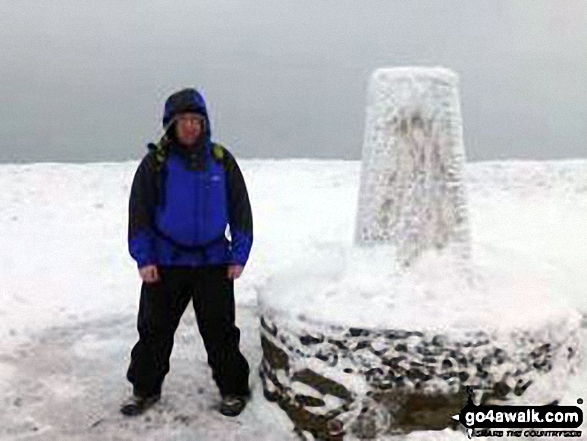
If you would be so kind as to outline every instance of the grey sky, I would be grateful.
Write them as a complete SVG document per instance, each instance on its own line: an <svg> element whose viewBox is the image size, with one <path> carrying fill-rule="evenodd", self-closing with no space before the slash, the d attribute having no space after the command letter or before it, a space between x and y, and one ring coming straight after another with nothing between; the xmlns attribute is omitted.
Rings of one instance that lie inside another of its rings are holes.
<svg viewBox="0 0 587 441"><path fill-rule="evenodd" d="M186 86L201 87L208 102L214 138L226 144L238 157L309 157L359 159L361 153L365 115L366 89L370 73L379 66L442 65L459 73L465 142L468 160L507 158L547 159L587 156L587 0L428 0L356 0L182 0L170 1L72 0L1 0L0 13L0 162L57 161L114 161L140 158L147 143L160 133L162 105L169 93Z"/></svg>

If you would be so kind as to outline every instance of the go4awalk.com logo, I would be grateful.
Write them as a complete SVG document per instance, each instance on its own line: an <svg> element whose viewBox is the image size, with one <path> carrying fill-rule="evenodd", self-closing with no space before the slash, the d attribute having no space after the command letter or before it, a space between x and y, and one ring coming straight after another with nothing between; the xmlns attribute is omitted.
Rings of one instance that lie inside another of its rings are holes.
<svg viewBox="0 0 587 441"><path fill-rule="evenodd" d="M467 430L468 437L526 437L530 438L535 437L581 437L581 431L576 429L581 426L583 419L583 411L577 406L560 406L556 405L534 406L501 406L497 405L479 406L474 405L470 391L468 402L459 414L452 416L455 420L459 421ZM583 400L579 399L576 404L583 404Z"/></svg>

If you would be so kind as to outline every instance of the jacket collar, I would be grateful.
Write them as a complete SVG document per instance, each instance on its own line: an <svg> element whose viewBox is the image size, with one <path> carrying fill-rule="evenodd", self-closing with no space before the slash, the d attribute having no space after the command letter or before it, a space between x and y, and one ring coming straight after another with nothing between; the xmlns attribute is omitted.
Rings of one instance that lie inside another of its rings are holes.
<svg viewBox="0 0 587 441"><path fill-rule="evenodd" d="M182 159L190 170L196 170L203 171L206 169L207 149L206 143L202 144L196 144L193 146L186 146L182 145L177 142L173 142L170 147L171 153L176 155Z"/></svg>

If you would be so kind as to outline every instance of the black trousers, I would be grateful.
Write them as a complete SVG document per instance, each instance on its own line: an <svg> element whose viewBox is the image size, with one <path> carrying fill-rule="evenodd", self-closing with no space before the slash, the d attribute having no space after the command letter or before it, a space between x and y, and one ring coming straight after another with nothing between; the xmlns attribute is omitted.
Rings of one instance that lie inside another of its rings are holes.
<svg viewBox="0 0 587 441"><path fill-rule="evenodd" d="M249 392L249 365L239 349L240 331L235 324L234 282L227 278L227 266L183 267L158 266L160 282L142 284L137 326L139 335L139 340L131 351L131 361L127 373L127 379L132 383L135 395L145 396L160 394L163 381L170 368L169 362L174 342L174 334L188 303L192 300L200 333L208 356L208 363L212 370L212 375L222 396L233 394L243 395Z"/></svg>

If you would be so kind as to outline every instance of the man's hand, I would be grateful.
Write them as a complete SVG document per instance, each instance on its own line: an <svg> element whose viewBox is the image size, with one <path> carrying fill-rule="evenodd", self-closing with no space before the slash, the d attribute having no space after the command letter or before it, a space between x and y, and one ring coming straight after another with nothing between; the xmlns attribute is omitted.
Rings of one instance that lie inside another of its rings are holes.
<svg viewBox="0 0 587 441"><path fill-rule="evenodd" d="M147 283L154 283L160 281L160 279L156 265L149 265L139 268L139 273L141 277L142 280Z"/></svg>
<svg viewBox="0 0 587 441"><path fill-rule="evenodd" d="M238 279L241 275L243 271L244 267L241 265L229 265L227 274L228 278L233 280Z"/></svg>

